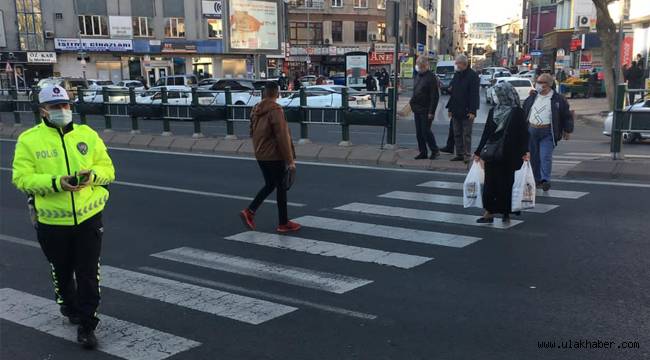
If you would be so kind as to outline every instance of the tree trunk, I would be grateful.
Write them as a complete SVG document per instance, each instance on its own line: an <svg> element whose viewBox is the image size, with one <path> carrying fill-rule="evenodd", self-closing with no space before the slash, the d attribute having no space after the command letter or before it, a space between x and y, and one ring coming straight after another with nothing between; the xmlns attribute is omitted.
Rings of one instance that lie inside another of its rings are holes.
<svg viewBox="0 0 650 360"><path fill-rule="evenodd" d="M617 52L618 36L616 26L612 20L607 7L613 0L592 0L597 10L597 18L596 29L601 41L601 45L603 52L603 68L606 93L610 111L614 110L615 92L615 76L616 56L619 56Z"/></svg>

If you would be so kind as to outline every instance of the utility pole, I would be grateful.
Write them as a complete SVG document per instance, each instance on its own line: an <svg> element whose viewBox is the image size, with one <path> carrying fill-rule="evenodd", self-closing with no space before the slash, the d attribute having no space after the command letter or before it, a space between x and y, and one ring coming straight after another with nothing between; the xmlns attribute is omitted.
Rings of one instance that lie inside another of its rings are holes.
<svg viewBox="0 0 650 360"><path fill-rule="evenodd" d="M393 57L394 67L394 72L395 76L393 92L391 94L393 107L391 117L392 115L394 127L393 125L390 130L392 132L391 137L395 142L396 138L397 114L397 105L398 95L397 97L398 89L399 69L400 61L399 57L400 49L400 15L399 17L400 0L394 0L393 3L394 9L393 30L393 34L395 38L394 59ZM390 73L389 75L389 82L390 80Z"/></svg>

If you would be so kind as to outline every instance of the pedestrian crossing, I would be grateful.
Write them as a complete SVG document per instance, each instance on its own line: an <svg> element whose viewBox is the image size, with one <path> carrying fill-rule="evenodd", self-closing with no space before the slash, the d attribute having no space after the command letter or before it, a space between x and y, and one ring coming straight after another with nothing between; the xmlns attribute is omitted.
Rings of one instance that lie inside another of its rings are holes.
<svg viewBox="0 0 650 360"><path fill-rule="evenodd" d="M286 294L326 294L332 297L352 297L363 288L372 286L382 280L381 275L386 272L433 271L436 263L431 254L440 249L450 249L439 256L451 253L461 254L464 248L522 226L537 216L556 213L566 201L581 200L588 192L555 189L539 195L545 200L522 217L506 222L496 218L494 224L478 224L480 209L463 209L461 194L462 182L432 180L423 183L406 184L397 189L295 218L304 228L303 232L290 235L280 235L267 231L244 231L214 239L216 249L181 246L148 254L162 263L163 269L150 268L126 269L109 265L102 266L102 287L138 297L138 301L152 301L250 326L260 326L304 310L323 311L370 321L382 316L367 314L368 308L349 310L291 297ZM200 346L200 342L103 315L98 336L102 345L101 350L120 359L164 359ZM74 341L74 328L61 325L65 323L53 301L12 289L0 289L0 318L70 341ZM183 264L192 269L205 269L212 272L246 277L248 285L242 286L200 278L164 269L171 264ZM253 257L235 255L221 249L227 244L238 244L240 250L266 249L243 254L257 254ZM287 289L287 293L271 294L255 289L256 284L275 284ZM272 254L285 254L294 260L290 266L279 256L268 259ZM0 236L0 240L23 245L24 240ZM370 266L382 271L367 272Z"/></svg>

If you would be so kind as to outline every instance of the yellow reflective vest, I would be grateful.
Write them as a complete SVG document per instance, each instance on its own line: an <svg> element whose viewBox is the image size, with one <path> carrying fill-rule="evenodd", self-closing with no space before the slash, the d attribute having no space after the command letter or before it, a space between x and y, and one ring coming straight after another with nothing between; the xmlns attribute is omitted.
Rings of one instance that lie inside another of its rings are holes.
<svg viewBox="0 0 650 360"><path fill-rule="evenodd" d="M42 122L21 134L17 142L14 156L12 181L19 190L33 197L39 223L54 225L78 225L102 211L110 195L106 186L115 180L114 168L103 141L96 132L86 125L70 124L65 131L51 127ZM90 184L77 192L62 191L60 180L62 176L73 175L82 170L92 170L93 174Z"/></svg>

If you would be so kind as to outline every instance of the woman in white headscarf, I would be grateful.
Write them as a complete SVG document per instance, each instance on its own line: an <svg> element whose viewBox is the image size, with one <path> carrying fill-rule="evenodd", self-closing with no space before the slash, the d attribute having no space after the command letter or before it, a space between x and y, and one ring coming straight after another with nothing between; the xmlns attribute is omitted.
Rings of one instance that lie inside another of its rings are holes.
<svg viewBox="0 0 650 360"><path fill-rule="evenodd" d="M496 84L493 98L495 105L489 112L481 140L475 153L474 160L483 162L485 173L485 181L482 198L485 211L484 215L476 221L480 223L493 223L495 214L502 214L504 223L510 220L511 208L512 188L514 181L514 172L522 166L524 160L529 160L528 143L529 139L528 128L523 109L521 108L519 96L510 83L504 82Z"/></svg>

